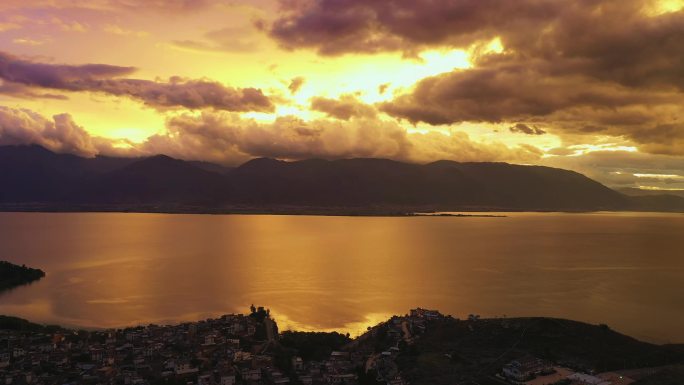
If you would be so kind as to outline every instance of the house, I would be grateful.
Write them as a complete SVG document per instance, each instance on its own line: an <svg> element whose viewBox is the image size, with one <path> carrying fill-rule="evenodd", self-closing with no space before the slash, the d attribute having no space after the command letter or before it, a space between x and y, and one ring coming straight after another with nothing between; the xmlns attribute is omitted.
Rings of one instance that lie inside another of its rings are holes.
<svg viewBox="0 0 684 385"><path fill-rule="evenodd" d="M505 377L519 381L524 381L535 376L536 375L542 373L549 373L553 370L551 366L547 361L531 356L526 356L512 361L503 367L503 373Z"/></svg>
<svg viewBox="0 0 684 385"><path fill-rule="evenodd" d="M234 352L233 359L236 362L244 361L248 361L252 359L252 354L249 352L236 351L238 352Z"/></svg>
<svg viewBox="0 0 684 385"><path fill-rule="evenodd" d="M207 346L214 345L216 344L215 339L216 337L213 335L207 335L206 337L205 335L204 345Z"/></svg>
<svg viewBox="0 0 684 385"><path fill-rule="evenodd" d="M10 354L8 353L0 353L0 368L4 368L10 365Z"/></svg>
<svg viewBox="0 0 684 385"><path fill-rule="evenodd" d="M233 374L225 374L221 376L220 381L220 385L235 385L236 383L236 376Z"/></svg>
<svg viewBox="0 0 684 385"><path fill-rule="evenodd" d="M436 320L440 318L441 318L441 313L435 310L431 310L419 308L415 309L411 309L410 312L410 316L413 318L421 318L429 320Z"/></svg>
<svg viewBox="0 0 684 385"><path fill-rule="evenodd" d="M268 373L269 380L270 383L275 385L278 384L288 384L290 383L290 379L278 370L270 370Z"/></svg>
<svg viewBox="0 0 684 385"><path fill-rule="evenodd" d="M193 374L199 372L198 368L194 368L189 362L184 362L176 365L175 370L176 374L178 375Z"/></svg>
<svg viewBox="0 0 684 385"><path fill-rule="evenodd" d="M405 385L407 384L401 377L397 376L397 377L393 379L388 382L389 385Z"/></svg>
<svg viewBox="0 0 684 385"><path fill-rule="evenodd" d="M609 381L607 381L598 377L582 373L574 373L566 378L572 380L573 384L582 385L609 385L612 383Z"/></svg>
<svg viewBox="0 0 684 385"><path fill-rule="evenodd" d="M328 375L326 378L328 384L333 384L338 385L336 384L346 385L357 384L357 376L353 374L334 374L332 375Z"/></svg>
<svg viewBox="0 0 684 385"><path fill-rule="evenodd" d="M198 377L198 385L213 385L212 375L210 374L203 374Z"/></svg>
<svg viewBox="0 0 684 385"><path fill-rule="evenodd" d="M295 371L300 372L304 370L304 363L301 357L293 357L292 360L292 367Z"/></svg>
<svg viewBox="0 0 684 385"><path fill-rule="evenodd" d="M100 362L102 361L104 356L104 352L102 349L96 348L92 348L91 351L91 360L95 362Z"/></svg>
<svg viewBox="0 0 684 385"><path fill-rule="evenodd" d="M15 347L13 350L12 356L16 358L21 357L23 357L25 354L26 356L26 351L22 348L18 347Z"/></svg>
<svg viewBox="0 0 684 385"><path fill-rule="evenodd" d="M333 361L348 361L350 358L350 354L347 352L334 351L331 353L330 360Z"/></svg>
<svg viewBox="0 0 684 385"><path fill-rule="evenodd" d="M257 381L261 380L261 371L258 369L242 369L241 374L243 381L248 380Z"/></svg>

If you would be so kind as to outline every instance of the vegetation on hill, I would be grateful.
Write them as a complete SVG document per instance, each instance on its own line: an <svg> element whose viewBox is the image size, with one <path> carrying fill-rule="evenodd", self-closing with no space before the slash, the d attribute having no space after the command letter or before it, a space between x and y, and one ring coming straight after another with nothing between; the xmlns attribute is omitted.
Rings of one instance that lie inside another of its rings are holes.
<svg viewBox="0 0 684 385"><path fill-rule="evenodd" d="M522 356L531 355L577 370L589 372L599 372L633 368L653 367L684 363L684 347L677 345L656 345L639 341L614 331L605 325L593 325L561 319L537 318L464 320L444 318L429 323L426 332L422 334L411 344L399 343L400 351L396 361L403 376L413 384L427 384L434 385L476 381L481 384L497 383L493 376L499 372L504 364ZM375 328L366 336L361 338L363 348L376 351L388 349L392 341L386 337L387 324Z"/></svg>
<svg viewBox="0 0 684 385"><path fill-rule="evenodd" d="M0 330L10 330L26 332L51 333L62 330L62 328L58 326L50 325L43 325L32 323L24 319L16 317L0 315Z"/></svg>
<svg viewBox="0 0 684 385"><path fill-rule="evenodd" d="M284 347L296 350L298 356L305 360L321 361L329 357L332 351L339 350L351 341L349 334L346 335L335 332L330 333L320 332L308 332L286 331L280 334L279 343Z"/></svg>

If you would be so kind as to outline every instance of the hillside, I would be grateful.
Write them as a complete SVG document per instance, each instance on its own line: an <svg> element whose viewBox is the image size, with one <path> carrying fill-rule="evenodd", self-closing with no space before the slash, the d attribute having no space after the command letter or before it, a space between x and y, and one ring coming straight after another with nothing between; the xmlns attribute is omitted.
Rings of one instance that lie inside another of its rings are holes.
<svg viewBox="0 0 684 385"><path fill-rule="evenodd" d="M356 340L348 349L379 353L398 348L393 355L393 361L402 377L413 385L432 385L464 383L494 384L503 383L495 377L508 362L523 357L535 357L547 361L555 366L586 373L597 373L617 371L629 372L631 376L645 379L643 384L660 383L651 381L647 378L676 378L681 380L681 369L667 367L684 362L684 345L658 345L642 342L614 331L605 325L593 325L564 319L542 318L518 318L474 319L462 320L441 316L426 321L413 315L394 318L373 328ZM409 331L411 338L406 342L400 337L402 329Z"/></svg>
<svg viewBox="0 0 684 385"><path fill-rule="evenodd" d="M503 163L465 163L441 161L423 165L380 159L307 160L290 162L262 158L252 160L234 169L203 162L188 162L161 155L147 158L115 158L107 157L83 158L72 155L56 154L37 146L0 146L0 208L7 210L126 211L219 212L406 213L418 211L495 210L564 211L631 210L684 211L684 198L662 196L628 197L576 172L548 167L515 165Z"/></svg>

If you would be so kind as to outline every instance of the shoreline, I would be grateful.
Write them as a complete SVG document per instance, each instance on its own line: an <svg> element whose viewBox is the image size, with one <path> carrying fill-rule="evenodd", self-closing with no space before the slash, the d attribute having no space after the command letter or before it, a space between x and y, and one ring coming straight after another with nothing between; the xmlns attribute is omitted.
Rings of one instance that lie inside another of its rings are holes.
<svg viewBox="0 0 684 385"><path fill-rule="evenodd" d="M165 322L150 322L110 327L102 327L66 326L59 324L55 324L36 322L17 316L5 314L0 314L0 321L9 319L20 322L33 328L41 329L46 328L70 332L85 331L94 333L144 328L152 326L161 327L175 327L190 324L202 323L208 320L220 319L229 316L244 316L244 314L234 313L217 314L193 320L181 320ZM610 326L602 323L596 324L572 319L547 316L485 317L476 316L463 319L442 314L437 310L427 310L429 311L439 313L441 317L460 322L499 323L542 320L569 323L615 331ZM677 346L684 348L684 342L653 342L616 331L614 332L635 341L642 343L660 347ZM284 329L279 332L314 333L335 333L344 334L344 330L337 330L333 329L318 329ZM377 324L368 326L367 330L371 330L379 326L390 322L396 318L404 317L404 315L390 315L387 320L382 321ZM364 337L366 333L350 337L354 341ZM279 317L275 313L273 319L276 323ZM13 330L2 327L0 322L0 330Z"/></svg>
<svg viewBox="0 0 684 385"><path fill-rule="evenodd" d="M205 322L208 319L216 319L227 316L239 314L218 312L191 319L179 319L162 321L158 320L113 326L84 326L35 321L15 315L0 313L0 320L9 318L15 319L38 328L54 328L65 331L73 331L102 332L141 328L152 326L172 327L181 325ZM684 340L678 342L667 339L654 339L643 336L639 337L614 329L609 325L602 323L593 323L589 321L581 321L576 319L539 315L522 315L513 317L499 316L489 316L483 317L477 316L477 321L488 322L508 322L526 320L552 320L562 322L566 322L596 327L606 328L632 340L651 345L663 347L672 346L681 346L684 350ZM301 333L331 333L350 334L353 341L363 337L366 333L353 334L342 326L341 328L300 328L283 328L281 332L287 331ZM388 315L386 320L381 321L377 324L368 324L365 330L372 329L402 315ZM468 321L470 318L461 318L450 315L443 315L447 318L462 322ZM279 319L278 314L273 314L275 322ZM0 330L7 330L2 328L0 322Z"/></svg>
<svg viewBox="0 0 684 385"><path fill-rule="evenodd" d="M632 210L620 210L601 208L583 210L575 209L538 209L483 207L468 207L454 208L432 207L373 207L369 208L345 207L286 206L262 207L234 206L215 208L210 208L199 206L175 205L78 205L58 206L43 204L0 204L0 213L123 213L156 214L222 215L280 215L303 216L356 217L490 217L495 218L508 217L504 214L527 213L553 213L576 214L607 213L646 213L669 214L684 214L684 212L672 211Z"/></svg>

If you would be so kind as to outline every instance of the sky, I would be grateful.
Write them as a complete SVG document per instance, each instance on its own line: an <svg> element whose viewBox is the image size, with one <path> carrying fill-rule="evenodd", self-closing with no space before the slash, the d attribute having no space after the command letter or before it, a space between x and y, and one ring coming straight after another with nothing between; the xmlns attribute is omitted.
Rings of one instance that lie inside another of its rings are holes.
<svg viewBox="0 0 684 385"><path fill-rule="evenodd" d="M684 191L684 0L118 0L3 0L0 4L0 145L38 144L57 152L81 155L146 156L160 153L183 159L237 165L257 156L284 159L375 157L422 163L445 159L460 161L498 161L575 169L612 187Z"/></svg>

